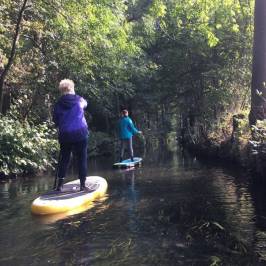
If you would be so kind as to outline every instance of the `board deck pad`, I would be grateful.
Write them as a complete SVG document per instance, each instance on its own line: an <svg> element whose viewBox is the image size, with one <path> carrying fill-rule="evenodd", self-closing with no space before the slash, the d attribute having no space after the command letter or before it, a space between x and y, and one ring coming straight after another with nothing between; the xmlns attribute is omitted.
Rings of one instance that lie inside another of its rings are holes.
<svg viewBox="0 0 266 266"><path fill-rule="evenodd" d="M138 157L134 157L134 161L132 163L131 159L127 159L122 161L123 162L120 162L113 164L113 167L116 168L128 168L136 166L141 164L142 160L142 158Z"/></svg>
<svg viewBox="0 0 266 266"><path fill-rule="evenodd" d="M80 183L79 179L69 182L63 185L62 191L51 191L43 194L33 201L31 208L32 213L40 215L60 213L70 211L80 207L91 202L95 199L104 196L108 186L106 181L104 178L97 176L90 176L86 178L85 188L86 187L84 191L80 191Z"/></svg>
<svg viewBox="0 0 266 266"><path fill-rule="evenodd" d="M60 200L74 198L85 194L90 193L98 189L99 188L99 184L89 184L92 186L87 186L86 184L86 188L84 191L80 191L80 185L74 184L65 184L63 187L62 191L51 191L44 194L40 196L40 199L43 200Z"/></svg>

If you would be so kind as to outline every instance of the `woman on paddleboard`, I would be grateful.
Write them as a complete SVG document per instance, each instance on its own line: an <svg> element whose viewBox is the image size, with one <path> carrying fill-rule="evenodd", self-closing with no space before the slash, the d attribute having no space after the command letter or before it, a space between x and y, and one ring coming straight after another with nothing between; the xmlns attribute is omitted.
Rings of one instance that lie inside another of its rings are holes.
<svg viewBox="0 0 266 266"><path fill-rule="evenodd" d="M64 180L69 162L71 152L73 152L77 155L79 179L80 179L80 189L81 191L85 189L85 184L87 173L87 155L88 133L88 128L86 120L84 116L84 110L87 106L87 101L75 93L74 86L74 81L67 79L63 79L59 85L59 89L62 95L57 102L54 109L53 116L53 120L55 124L58 128L58 136L60 147L60 153L58 175L58 183L56 189L57 191L61 191L63 186Z"/></svg>
<svg viewBox="0 0 266 266"><path fill-rule="evenodd" d="M124 154L124 153L126 146L130 154L130 158L133 163L134 159L133 144L132 139L133 135L138 134L136 133L141 134L142 132L137 129L134 125L131 119L128 115L128 111L127 109L123 109L121 112L121 117L118 123L119 137L121 141L120 154L120 162L122 162Z"/></svg>

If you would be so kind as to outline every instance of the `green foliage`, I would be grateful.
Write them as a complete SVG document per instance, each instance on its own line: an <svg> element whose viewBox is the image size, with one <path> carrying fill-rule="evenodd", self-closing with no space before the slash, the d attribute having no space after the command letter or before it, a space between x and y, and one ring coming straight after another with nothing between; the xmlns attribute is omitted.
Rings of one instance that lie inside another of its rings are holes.
<svg viewBox="0 0 266 266"><path fill-rule="evenodd" d="M52 155L55 155L58 147L57 142L53 139L54 137L55 131L50 129L48 124L44 123L40 125L32 126L26 122L22 123L8 116L0 118L0 173L6 175L32 173L39 171L43 171L53 166L54 160Z"/></svg>
<svg viewBox="0 0 266 266"><path fill-rule="evenodd" d="M91 132L89 137L88 150L90 156L109 155L113 153L114 147L114 139L107 134L102 132Z"/></svg>
<svg viewBox="0 0 266 266"><path fill-rule="evenodd" d="M176 117L181 117L185 122L189 119L209 131L214 130L225 112L234 113L240 109L247 109L249 105L249 87L251 76L252 41L253 29L253 13L254 1L182 0L145 0L113 1L83 0L79 1L67 0L58 1L54 0L44 1L38 0L30 2L24 14L15 60L6 80L5 89L7 96L5 105L7 109L16 105L16 117L21 121L29 121L33 126L50 120L53 104L58 96L57 86L61 78L70 78L75 81L76 91L87 99L89 104L87 117L92 117L89 127L111 134L121 104L131 108L139 125L159 132L176 130ZM20 5L19 1L3 0L0 10L0 55L5 65L10 52L12 39ZM107 125L103 130L102 121Z"/></svg>
<svg viewBox="0 0 266 266"><path fill-rule="evenodd" d="M232 1L185 1L181 0L175 1L158 0L154 1L104 1L100 2L87 0L77 1L65 0L60 2L53 0L51 1L36 1L27 8L18 45L19 49L15 64L7 80L15 99L18 92L15 85L19 83L19 92L34 100L27 107L34 111L36 106L46 104L46 94L50 95L49 101L53 101L56 94L55 88L60 78L69 77L75 80L78 91L95 104L101 106L101 110L109 117L114 117L114 112L121 103L126 103L133 98L143 99L138 103L144 106L149 105L151 109L161 103L171 103L182 106L194 112L197 105L203 107L198 111L203 119L216 118L216 114L243 98L245 105L248 100L247 94L250 77L253 0L249 3ZM3 7L3 16L0 22L2 31L0 45L4 58L9 56L12 33L8 29L12 29L16 21L16 13L21 5L5 0ZM41 95L41 104L35 101ZM41 121L44 118L39 113Z"/></svg>
<svg viewBox="0 0 266 266"><path fill-rule="evenodd" d="M138 93L143 96L145 104L149 104L149 111L153 105L161 110L166 103L173 106L168 107L171 111L175 110L186 119L191 117L207 130L213 130L213 125L227 112L236 112L240 109L248 108L249 102L249 86L251 77L252 41L252 18L254 1L249 3L229 1L223 1L163 1L166 13L162 16L152 17L150 21L154 31L150 35L152 41L148 43L144 42L152 68L149 76L144 77L149 85ZM147 32L144 25L143 32Z"/></svg>
<svg viewBox="0 0 266 266"><path fill-rule="evenodd" d="M251 130L252 140L256 141L260 143L265 143L266 141L266 122L264 121L258 121L256 126L253 125L251 128Z"/></svg>

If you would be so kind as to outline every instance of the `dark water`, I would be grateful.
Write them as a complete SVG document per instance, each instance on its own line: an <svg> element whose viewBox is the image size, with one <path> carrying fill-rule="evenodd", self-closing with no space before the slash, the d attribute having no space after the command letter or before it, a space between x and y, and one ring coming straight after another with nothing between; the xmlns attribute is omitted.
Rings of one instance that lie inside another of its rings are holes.
<svg viewBox="0 0 266 266"><path fill-rule="evenodd" d="M254 184L246 174L218 166L198 162L196 159L177 152L168 154L158 153L144 159L145 163L141 168L130 171L111 170L112 160L95 161L90 163L90 175L99 175L105 177L109 183L108 193L105 199L97 202L87 211L68 217L54 217L50 219L39 219L30 214L30 204L38 195L52 187L53 175L5 181L0 182L0 265L214 265L266 265L266 215L266 190L262 185ZM70 173L69 179L75 179L74 173Z"/></svg>

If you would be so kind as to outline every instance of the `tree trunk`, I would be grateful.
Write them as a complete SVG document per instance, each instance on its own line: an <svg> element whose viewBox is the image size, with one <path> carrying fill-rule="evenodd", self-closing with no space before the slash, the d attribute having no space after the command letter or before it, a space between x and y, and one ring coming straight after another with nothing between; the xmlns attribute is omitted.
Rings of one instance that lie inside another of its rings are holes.
<svg viewBox="0 0 266 266"><path fill-rule="evenodd" d="M264 120L266 113L266 0L256 0L255 5L254 31L253 57L252 79L251 88L251 108L249 118L250 125L255 125L257 120Z"/></svg>
<svg viewBox="0 0 266 266"><path fill-rule="evenodd" d="M2 113L3 105L4 86L5 79L10 69L13 62L15 56L16 48L19 37L19 33L23 17L23 14L26 8L26 5L28 0L24 0L21 8L18 15L18 19L16 25L14 37L12 42L12 46L9 58L8 59L7 65L4 68L0 75L0 113Z"/></svg>

